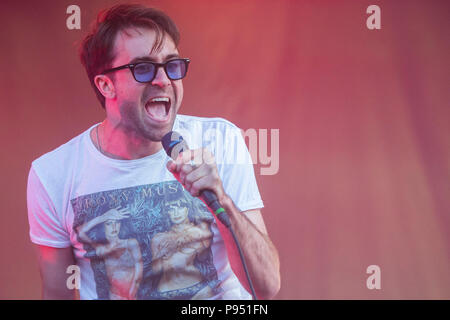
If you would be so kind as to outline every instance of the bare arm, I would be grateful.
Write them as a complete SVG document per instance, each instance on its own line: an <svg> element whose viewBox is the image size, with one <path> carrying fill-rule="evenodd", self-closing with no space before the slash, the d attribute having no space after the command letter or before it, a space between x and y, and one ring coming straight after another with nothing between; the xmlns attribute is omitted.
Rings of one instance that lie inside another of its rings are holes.
<svg viewBox="0 0 450 320"><path fill-rule="evenodd" d="M38 260L42 284L42 299L49 300L70 300L75 299L76 290L68 289L66 282L70 274L66 274L67 267L71 265L75 265L75 261L72 250L72 247L64 248L56 248L38 245L36 245L37 250Z"/></svg>
<svg viewBox="0 0 450 320"><path fill-rule="evenodd" d="M241 247L257 296L263 299L271 299L277 294L280 288L280 265L278 253L275 247L269 237L260 210L252 210L241 212L237 209L230 198L227 196L220 202L229 215L232 227Z"/></svg>

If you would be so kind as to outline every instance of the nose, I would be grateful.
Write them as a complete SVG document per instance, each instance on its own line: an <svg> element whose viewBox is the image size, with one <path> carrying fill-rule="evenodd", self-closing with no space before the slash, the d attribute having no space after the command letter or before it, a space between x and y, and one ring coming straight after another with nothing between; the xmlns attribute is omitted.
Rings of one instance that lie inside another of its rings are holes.
<svg viewBox="0 0 450 320"><path fill-rule="evenodd" d="M162 88L170 85L171 84L171 80L168 77L163 67L162 66L157 68L155 77L152 81L151 84Z"/></svg>

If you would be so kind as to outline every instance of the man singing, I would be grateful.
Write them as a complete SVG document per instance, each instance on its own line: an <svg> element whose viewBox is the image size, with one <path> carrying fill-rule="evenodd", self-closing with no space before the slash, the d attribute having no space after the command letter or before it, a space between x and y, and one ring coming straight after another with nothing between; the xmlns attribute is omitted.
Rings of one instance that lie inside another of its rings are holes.
<svg viewBox="0 0 450 320"><path fill-rule="evenodd" d="M96 25L83 41L80 56L91 84L106 113L105 119L56 149L33 161L29 174L27 196L31 241L37 245L44 299L73 299L75 295L67 286L67 267L78 264L81 276L80 299L251 299L245 278L236 277L239 260L230 261L232 245L219 230L219 223L198 196L201 191L208 189L215 193L222 207L227 211L243 253L258 298L269 299L275 296L280 286L279 262L277 250L270 240L260 211L263 205L257 186L251 161L242 136L235 139L228 138L238 129L232 123L220 118L209 119L177 114L183 99L183 79L187 73L190 60L181 56L178 47L180 35L174 22L163 12L140 5L116 5L99 14ZM162 137L171 130L189 133L189 144L193 151L185 151L172 162L160 144ZM221 139L212 139L206 147L204 132L216 132ZM237 154L244 154L246 161L234 162L215 161L224 158L238 159ZM181 225L190 233L174 231L174 225Z"/></svg>

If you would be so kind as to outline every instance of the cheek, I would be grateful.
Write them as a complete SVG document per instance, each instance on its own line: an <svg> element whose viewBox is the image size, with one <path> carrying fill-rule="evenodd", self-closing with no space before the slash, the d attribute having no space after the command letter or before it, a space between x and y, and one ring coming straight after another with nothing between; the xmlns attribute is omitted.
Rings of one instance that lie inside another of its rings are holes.
<svg viewBox="0 0 450 320"><path fill-rule="evenodd" d="M140 117L139 110L140 109L136 107L136 104L130 101L121 101L118 107L119 109L119 120L117 120L123 124L121 125L128 126L133 126Z"/></svg>
<svg viewBox="0 0 450 320"><path fill-rule="evenodd" d="M119 97L117 102L118 106L118 111L122 120L133 121L138 121L142 116L143 111L144 113L144 108L140 106L144 104L142 96L143 96L141 90L136 90L132 92L130 87L130 91L123 95Z"/></svg>
<svg viewBox="0 0 450 320"><path fill-rule="evenodd" d="M121 101L140 101L143 91L143 86L134 80L132 75L124 72L120 74L116 75L116 81L114 81L114 84L116 92L116 98L119 105Z"/></svg>
<svg viewBox="0 0 450 320"><path fill-rule="evenodd" d="M174 90L177 102L176 108L179 109L183 98L183 95L184 91L182 82L180 79L179 83L174 84Z"/></svg>

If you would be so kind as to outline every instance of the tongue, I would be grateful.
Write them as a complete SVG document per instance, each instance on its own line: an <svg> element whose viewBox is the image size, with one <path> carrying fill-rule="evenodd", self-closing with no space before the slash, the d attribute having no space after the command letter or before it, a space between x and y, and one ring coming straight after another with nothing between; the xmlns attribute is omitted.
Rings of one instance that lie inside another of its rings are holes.
<svg viewBox="0 0 450 320"><path fill-rule="evenodd" d="M149 115L153 118L157 120L164 120L166 117L166 111L165 104L163 103L148 103L146 107L146 109Z"/></svg>

